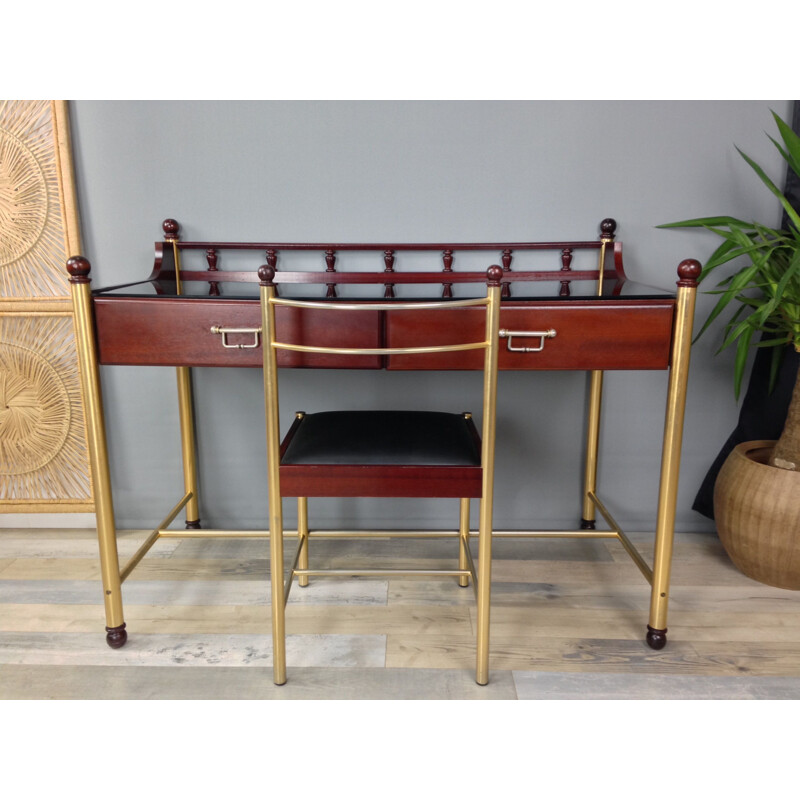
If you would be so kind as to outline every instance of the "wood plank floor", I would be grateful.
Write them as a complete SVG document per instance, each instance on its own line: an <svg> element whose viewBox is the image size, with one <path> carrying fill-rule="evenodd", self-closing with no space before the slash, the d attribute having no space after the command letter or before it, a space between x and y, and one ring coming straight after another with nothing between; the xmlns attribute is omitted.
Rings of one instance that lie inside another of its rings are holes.
<svg viewBox="0 0 800 800"><path fill-rule="evenodd" d="M9 699L599 699L800 699L800 593L755 584L732 566L714 534L679 534L676 539L667 648L655 652L644 644L650 589L621 546L613 540L497 539L494 546L490 685L481 688L474 683L475 614L473 590L458 588L453 579L314 579L308 588L293 587L287 612L289 682L283 688L272 685L267 541L254 539L168 539L159 542L122 587L129 642L116 652L106 646L96 538L93 530L0 529L0 698ZM312 557L329 566L374 564L376 556L386 566L452 566L453 541L332 541L314 540ZM131 556L145 532L120 532L121 559ZM630 535L649 560L652 550L652 534Z"/></svg>

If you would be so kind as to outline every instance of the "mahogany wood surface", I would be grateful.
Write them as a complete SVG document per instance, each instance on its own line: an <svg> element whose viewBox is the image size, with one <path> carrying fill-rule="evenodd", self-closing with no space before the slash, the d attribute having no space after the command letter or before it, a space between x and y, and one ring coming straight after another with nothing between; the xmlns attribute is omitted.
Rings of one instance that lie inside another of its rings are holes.
<svg viewBox="0 0 800 800"><path fill-rule="evenodd" d="M166 366L263 367L261 336L256 348L232 349L223 347L221 335L210 332L213 326L240 328L261 328L261 312L258 300L228 300L223 298L169 297L147 298L115 297L96 297L94 303L99 359L101 364ZM349 315L320 312L315 310L280 307L275 311L280 340L290 343L330 344L333 338L339 347L381 347L382 323L378 311L365 311ZM282 350L278 354L278 365L284 367L342 368L379 369L382 365L381 356L308 354ZM228 335L229 344L248 344L254 342L254 334Z"/></svg>
<svg viewBox="0 0 800 800"><path fill-rule="evenodd" d="M482 467L413 466L329 465L281 465L280 470L281 495L288 497L424 497L429 498L468 497L481 497Z"/></svg>
<svg viewBox="0 0 800 800"><path fill-rule="evenodd" d="M550 303L534 301L502 304L499 327L512 331L533 331L556 330L555 338L545 339L541 352L520 353L508 350L508 338L500 342L499 370L595 370L666 369L669 364L672 322L674 303L666 300L604 303L600 301L579 301ZM387 314L387 345L391 347L412 347L424 344L447 345L471 339L478 341L483 338L483 317L480 310L468 309L454 309L445 313L425 311L399 311ZM483 355L479 350L460 353L388 356L388 369L481 369ZM514 346L538 346L539 339L514 338Z"/></svg>
<svg viewBox="0 0 800 800"><path fill-rule="evenodd" d="M540 353L510 352L507 339L501 343L500 370L666 369L669 365L675 299L667 294L661 299L623 298L619 293L626 280L620 243L614 240L616 221L607 218L600 224L601 240L564 242L447 243L364 243L180 242L180 225L170 218L162 225L166 241L156 243L155 264L149 279L156 294L142 297L98 291L93 295L99 360L102 364L233 367L262 367L261 345L239 349L223 347L221 335L210 332L212 327L258 328L261 320L258 300L225 298L225 285L258 282L257 268L222 270L225 250L248 251L274 269L275 285L317 284L321 295L335 303L339 284L383 284L383 296L402 298L400 286L440 284L443 296L452 296L452 285L486 281L486 272L457 270L459 251L490 251L502 260L503 292L500 326L511 331L556 330L556 337L546 340ZM475 309L454 309L445 313L416 311L364 311L341 314L325 310L277 307L278 339L288 343L356 348L407 347L483 340L482 312ZM482 369L482 352L389 356L305 354L282 350L278 354L279 367L419 370ZM574 254L579 250L597 251L606 243L605 277L614 288L601 299L572 299L569 294L572 281L595 281L598 269L573 269ZM207 296L175 296L176 251L204 251L207 270L181 266L181 281L207 283ZM317 251L320 262L317 271L281 271L281 251ZM337 253L374 250L378 272L342 271ZM440 264L426 271L398 271L397 254L412 251L437 253ZM514 299L527 282L552 281L554 298ZM553 269L532 269L525 261L525 251L552 251ZM229 344L252 344L253 334L228 334ZM516 346L536 345L537 339L514 339Z"/></svg>
<svg viewBox="0 0 800 800"><path fill-rule="evenodd" d="M509 352L506 339L501 345L499 369L508 370L664 369L668 368L674 300L667 298L657 301L504 301L499 326L511 330L556 330L556 337L546 340L543 351L536 353ZM257 300L183 297L144 298L100 296L94 300L99 362L111 365L262 367L261 339L256 348L224 349L220 335L211 333L211 326L259 328L261 310ZM478 341L483 339L483 313L478 309L454 309L446 311L376 311L343 312L277 307L278 339L289 343L353 348L408 347ZM417 370L481 370L483 352L388 356L308 354L282 350L278 352L279 367ZM229 344L252 344L254 334L229 334ZM514 345L534 345L537 340L515 339Z"/></svg>

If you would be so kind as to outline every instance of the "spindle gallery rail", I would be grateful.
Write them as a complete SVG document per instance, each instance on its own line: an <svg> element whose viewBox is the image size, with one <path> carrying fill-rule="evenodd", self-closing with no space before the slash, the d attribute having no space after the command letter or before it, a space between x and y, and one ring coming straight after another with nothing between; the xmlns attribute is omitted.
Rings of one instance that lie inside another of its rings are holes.
<svg viewBox="0 0 800 800"><path fill-rule="evenodd" d="M383 284L385 299L395 298L397 284L441 284L442 298L453 298L453 283L482 283L485 279L485 268L460 273L454 267L458 252L482 252L493 261L498 260L507 279L503 281L501 297L512 297L512 283L527 281L554 281L558 283L558 296L570 297L570 284L575 281L614 280L616 289L626 280L623 264L621 244L614 242L616 222L610 218L602 221L600 238L592 241L489 243L292 243L195 242L179 240L179 223L169 218L164 223L165 242L157 243L154 269L148 280L162 285L166 293L175 282L206 282L209 286L208 296L222 296L222 283L257 283L257 267L264 263L276 270L276 284L319 284L325 286L325 298L337 298L337 286L351 284ZM337 268L341 253L375 251L376 261L382 257L382 271L342 271ZM441 270L404 271L398 270L400 255L410 253L440 253ZM281 253L320 252L319 271L287 271L281 268L280 259ZM512 268L515 256L536 251L554 251L553 269L528 270ZM248 252L261 257L249 270L222 270L220 266L224 251ZM577 251L602 251L602 257L593 269L573 270L571 264ZM181 267L181 254L204 250L208 269ZM606 248L611 256L606 267Z"/></svg>

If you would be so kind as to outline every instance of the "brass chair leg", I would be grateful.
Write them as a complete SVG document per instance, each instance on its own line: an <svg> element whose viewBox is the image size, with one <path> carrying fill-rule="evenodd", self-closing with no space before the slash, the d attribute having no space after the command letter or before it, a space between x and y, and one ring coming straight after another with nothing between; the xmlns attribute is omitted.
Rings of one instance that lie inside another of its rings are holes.
<svg viewBox="0 0 800 800"><path fill-rule="evenodd" d="M270 550L271 609L274 683L282 686L286 681L285 605L282 501L280 489L280 442L279 409L277 394L277 362L274 348L263 347L263 373L265 397L265 411L267 458ZM262 279L260 292L264 341L274 341L275 322L274 311L268 299L275 294L274 286L266 284Z"/></svg>
<svg viewBox="0 0 800 800"><path fill-rule="evenodd" d="M466 552L469 548L470 532L470 498L460 498L460 505L459 544L459 558L458 569L463 570L468 569L468 562ZM461 587L466 587L470 584L468 576L460 576L457 583Z"/></svg>
<svg viewBox="0 0 800 800"><path fill-rule="evenodd" d="M499 350L497 333L499 325L500 281L489 284L488 294L490 302L486 322L486 339L488 344L485 354L485 373L488 377L484 384L481 463L483 468L481 498L479 510L479 527L477 589L476 681L480 686L489 683L489 637L493 514L494 470L495 452L497 389L497 374Z"/></svg>
<svg viewBox="0 0 800 800"><path fill-rule="evenodd" d="M309 539L308 516L308 498L304 497L298 497L298 536L300 539L300 551L298 561L298 567L301 569L309 569ZM308 587L309 579L308 575L302 575L298 577L298 585L301 587Z"/></svg>
<svg viewBox="0 0 800 800"><path fill-rule="evenodd" d="M486 685L489 681L489 638L491 571L491 529L490 510L492 503L484 498L480 502L479 551L479 561L477 569L477 631L476 654L476 682L480 685Z"/></svg>

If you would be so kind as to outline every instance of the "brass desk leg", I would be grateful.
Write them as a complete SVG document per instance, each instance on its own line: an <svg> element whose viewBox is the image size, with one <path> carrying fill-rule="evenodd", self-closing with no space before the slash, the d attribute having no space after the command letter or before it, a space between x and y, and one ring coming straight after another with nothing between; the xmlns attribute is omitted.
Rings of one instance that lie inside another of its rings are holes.
<svg viewBox="0 0 800 800"><path fill-rule="evenodd" d="M191 370L187 367L176 368L177 378L179 413L185 493L192 495L186 506L186 529L201 529L199 515L197 468L195 435L195 426L191 377Z"/></svg>
<svg viewBox="0 0 800 800"><path fill-rule="evenodd" d="M128 640L123 615L120 573L104 418L93 321L88 261L80 256L69 259L67 266L74 312L74 321L82 394L85 412L88 448L93 487L106 621L107 643L113 648L121 647Z"/></svg>
<svg viewBox="0 0 800 800"><path fill-rule="evenodd" d="M597 478L601 406L604 372L599 370L591 371L585 464L584 488L582 517L580 526L582 530L594 530L596 526L596 513L595 506L590 497L590 493L597 493Z"/></svg>
<svg viewBox="0 0 800 800"><path fill-rule="evenodd" d="M677 297L662 453L650 612L646 641L652 649L661 649L666 645L667 613L675 518L682 439L697 281L700 271L700 264L692 259L680 263L678 270L679 277Z"/></svg>

